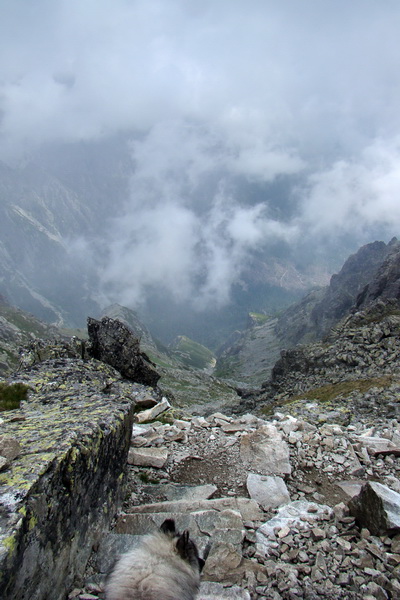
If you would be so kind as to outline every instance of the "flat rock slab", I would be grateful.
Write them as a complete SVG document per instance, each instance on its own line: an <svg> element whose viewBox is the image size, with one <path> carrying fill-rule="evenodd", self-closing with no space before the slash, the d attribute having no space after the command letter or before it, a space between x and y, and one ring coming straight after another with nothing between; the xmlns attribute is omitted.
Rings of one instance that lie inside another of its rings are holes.
<svg viewBox="0 0 400 600"><path fill-rule="evenodd" d="M157 496L163 495L169 501L183 500L193 502L193 501L206 500L212 497L218 489L214 484L206 484L197 486L173 484L170 484L156 484L145 486L142 490L147 494Z"/></svg>
<svg viewBox="0 0 400 600"><path fill-rule="evenodd" d="M355 436L355 441L361 444L366 447L371 454L378 454L381 452L386 453L392 450L394 451L400 449L392 441L385 438L370 436Z"/></svg>
<svg viewBox="0 0 400 600"><path fill-rule="evenodd" d="M250 497L254 500L265 510L277 507L290 502L290 496L284 480L280 477L276 476L264 476L252 473L249 473L246 484Z"/></svg>
<svg viewBox="0 0 400 600"><path fill-rule="evenodd" d="M388 533L396 533L400 532L400 494L392 490L386 486L376 482L367 482L361 489L360 494L350 500L349 505L350 512L359 522L363 526L369 529L373 535L384 535Z"/></svg>
<svg viewBox="0 0 400 600"><path fill-rule="evenodd" d="M244 521L259 521L264 519L264 513L255 501L248 498L222 498L206 500L192 501L181 500L170 502L160 502L152 504L145 504L130 508L131 514L138 513L148 513L167 512L182 513L209 510L213 510L220 511L229 509L238 511ZM125 519L130 515L124 515Z"/></svg>
<svg viewBox="0 0 400 600"><path fill-rule="evenodd" d="M282 439L282 435L275 426L267 423L252 433L244 434L241 439L240 452L241 458L246 467L252 471L256 471L264 475L289 475L291 471L289 448L286 442Z"/></svg>
<svg viewBox="0 0 400 600"><path fill-rule="evenodd" d="M141 448L130 448L128 456L128 464L139 466L161 468L164 466L168 459L169 454L167 448L161 447L162 448L152 447L143 447Z"/></svg>

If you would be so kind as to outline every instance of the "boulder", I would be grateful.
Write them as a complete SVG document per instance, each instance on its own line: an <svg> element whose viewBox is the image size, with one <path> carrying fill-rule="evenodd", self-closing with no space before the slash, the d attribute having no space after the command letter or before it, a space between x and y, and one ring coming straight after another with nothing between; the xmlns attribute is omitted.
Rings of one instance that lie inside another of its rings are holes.
<svg viewBox="0 0 400 600"><path fill-rule="evenodd" d="M290 502L290 497L285 483L282 478L275 476L263 476L253 473L249 473L247 479L247 487L250 497L256 501L264 510L277 507Z"/></svg>
<svg viewBox="0 0 400 600"><path fill-rule="evenodd" d="M255 432L243 435L241 439L240 453L242 461L248 469L257 471L264 475L289 475L291 472L289 449L287 443L283 440L281 435L277 428L273 425L267 423L257 429Z"/></svg>
<svg viewBox="0 0 400 600"><path fill-rule="evenodd" d="M400 532L400 494L379 483L370 481L361 487L360 494L349 501L349 508L352 515L359 521L360 525L367 528L374 535L383 535L389 533L396 533Z"/></svg>
<svg viewBox="0 0 400 600"><path fill-rule="evenodd" d="M1 473L0 486L0 597L4 600L43 599L64 600L71 585L82 578L94 544L97 544L103 530L107 529L125 493L126 467L135 403L132 394L132 385L119 380L119 374L110 367L93 361L59 359L46 361L35 368L19 372L17 377L29 387L29 400L19 409L17 419L11 415L1 424L4 432L3 450L14 456L7 469ZM108 394L104 392L106 381L118 387L118 396L111 404ZM71 391L66 393L65 384L67 376ZM18 455L18 445L9 441L17 439L22 450Z"/></svg>
<svg viewBox="0 0 400 600"><path fill-rule="evenodd" d="M154 368L153 364L145 354L140 351L140 340L132 334L128 327L119 321L106 317L99 321L89 317L87 321L89 339L90 343L88 352L91 357L110 365L120 372L124 378L153 387L156 386L160 376Z"/></svg>

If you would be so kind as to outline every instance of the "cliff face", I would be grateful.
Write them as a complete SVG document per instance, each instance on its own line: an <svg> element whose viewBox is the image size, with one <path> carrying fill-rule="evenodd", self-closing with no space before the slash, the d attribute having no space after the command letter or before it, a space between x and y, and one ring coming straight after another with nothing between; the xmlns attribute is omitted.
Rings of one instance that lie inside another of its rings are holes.
<svg viewBox="0 0 400 600"><path fill-rule="evenodd" d="M20 453L0 475L0 596L5 600L40 599L45 598L64 599L66 587L82 574L88 559L92 544L96 542L100 532L108 525L121 499L135 398L142 388L123 381L115 370L99 362L59 357L45 361L19 373L18 378L9 378L8 383L18 380L29 386L28 399L21 404L21 408L1 413L1 436L17 440L20 447Z"/></svg>
<svg viewBox="0 0 400 600"><path fill-rule="evenodd" d="M392 252L398 252L400 245L395 239L388 244L376 241L360 248L358 252L349 257L338 274L333 275L328 287L312 293L286 311L278 321L276 333L286 347L298 344L311 342L322 338L328 333L331 327L347 314L356 302L358 296L375 277L382 264Z"/></svg>
<svg viewBox="0 0 400 600"><path fill-rule="evenodd" d="M378 299L398 301L400 297L400 243L394 238L388 245L383 242L374 242L363 247L346 261L339 273L332 276L329 287L316 289L288 309L276 320L271 319L262 325L252 325L229 345L219 357L217 365L217 373L237 382L239 386L256 386L269 379L273 366L279 358L281 348L289 349L299 344L310 344L327 337L332 329L352 312L366 308ZM295 356L295 351L287 355Z"/></svg>

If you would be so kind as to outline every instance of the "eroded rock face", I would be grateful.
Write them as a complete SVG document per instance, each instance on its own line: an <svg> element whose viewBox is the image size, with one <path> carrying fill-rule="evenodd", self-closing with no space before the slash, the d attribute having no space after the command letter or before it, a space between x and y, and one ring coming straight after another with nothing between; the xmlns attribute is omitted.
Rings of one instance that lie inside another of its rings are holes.
<svg viewBox="0 0 400 600"><path fill-rule="evenodd" d="M21 408L1 413L3 440L18 440L11 449L14 457L6 469L0 473L0 597L4 600L42 599L64 600L69 586L82 576L92 547L103 530L107 528L120 502L126 471L126 462L130 441L136 394L143 393L143 386L123 381L117 371L96 361L57 358L44 362L18 374L18 379L30 387L29 398L21 403Z"/></svg>
<svg viewBox="0 0 400 600"><path fill-rule="evenodd" d="M90 343L89 353L92 357L97 359L110 365L120 372L123 377L142 384L155 387L161 375L159 375L146 355L140 351L140 340L134 336L127 326L117 320L112 319L108 317L104 317L101 321L96 320L92 318L88 318L88 331Z"/></svg>

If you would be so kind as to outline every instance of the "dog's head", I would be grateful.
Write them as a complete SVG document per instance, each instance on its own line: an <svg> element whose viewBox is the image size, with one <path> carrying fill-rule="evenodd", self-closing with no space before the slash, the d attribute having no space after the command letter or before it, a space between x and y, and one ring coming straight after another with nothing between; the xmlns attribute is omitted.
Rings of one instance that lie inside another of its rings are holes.
<svg viewBox="0 0 400 600"><path fill-rule="evenodd" d="M204 566L209 550L206 549L205 555L201 559L195 542L190 537L188 529L181 534L176 530L175 521L172 519L166 519L161 526L160 529L163 533L173 539L178 555L184 560L190 564L192 568L201 572Z"/></svg>

